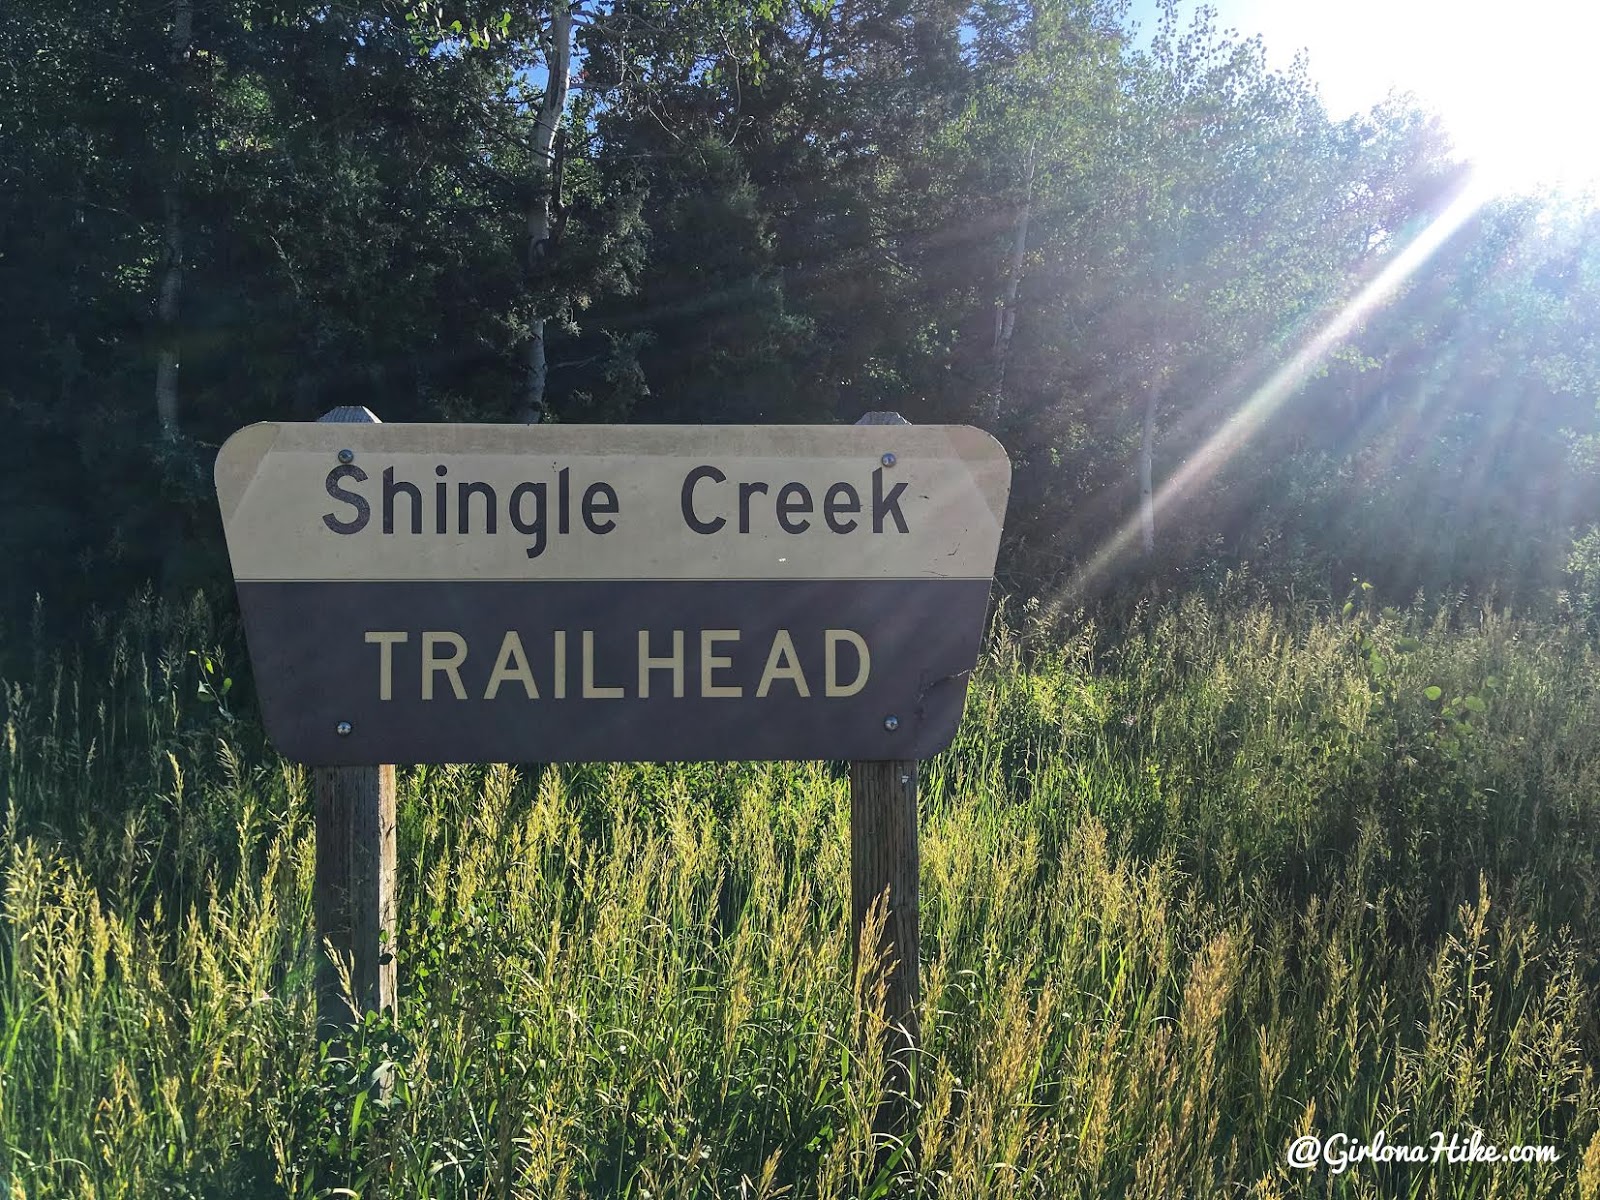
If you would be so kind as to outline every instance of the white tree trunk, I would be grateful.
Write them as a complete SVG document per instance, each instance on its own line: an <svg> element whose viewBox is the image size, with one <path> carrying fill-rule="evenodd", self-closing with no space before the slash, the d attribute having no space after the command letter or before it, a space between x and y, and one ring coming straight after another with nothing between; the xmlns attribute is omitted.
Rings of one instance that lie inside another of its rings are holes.
<svg viewBox="0 0 1600 1200"><path fill-rule="evenodd" d="M524 351L524 370L525 390L524 403L521 419L524 423L539 423L543 415L547 368L544 333L545 319L540 317L531 320L529 336Z"/></svg>
<svg viewBox="0 0 1600 1200"><path fill-rule="evenodd" d="M163 436L173 440L178 434L177 376L178 372L177 323L183 271L183 234L181 197L183 120L180 102L175 99L169 133L169 163L162 194L163 220L163 264L158 296L157 315L162 342L158 354L155 392L158 421ZM175 0L170 46L171 80L175 95L182 95L192 34L193 0Z"/></svg>
<svg viewBox="0 0 1600 1200"><path fill-rule="evenodd" d="M1025 259L1035 173L1035 150L1030 146L1026 162L1024 199L1016 222L1012 250L1002 302L996 309L992 352L995 365L995 381L984 416L991 430L998 424L1003 404L1005 377L1010 345L1015 324L1018 297Z"/></svg>
<svg viewBox="0 0 1600 1200"><path fill-rule="evenodd" d="M1155 520L1153 498L1153 448L1156 414L1159 396L1159 389L1152 384L1147 390L1143 414L1141 445L1138 464L1140 488L1140 511L1143 550L1147 556L1155 552Z"/></svg>
<svg viewBox="0 0 1600 1200"><path fill-rule="evenodd" d="M547 49L548 80L535 125L533 148L533 183L527 215L527 265L531 284L545 256L551 231L552 187L555 141L569 95L573 19L567 0L555 0L552 6L550 43ZM547 367L545 349L545 317L537 316L532 320L524 357L525 382L522 421L536 424L544 414Z"/></svg>

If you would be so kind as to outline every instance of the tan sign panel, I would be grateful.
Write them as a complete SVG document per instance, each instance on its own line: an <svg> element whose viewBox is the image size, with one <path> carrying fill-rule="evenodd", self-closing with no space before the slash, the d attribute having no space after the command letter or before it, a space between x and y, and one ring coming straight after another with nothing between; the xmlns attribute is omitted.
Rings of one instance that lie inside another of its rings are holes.
<svg viewBox="0 0 1600 1200"><path fill-rule="evenodd" d="M236 578L240 580L814 579L991 578L1009 483L1009 464L1000 445L983 432L964 426L620 426L350 425L261 423L239 431L224 445L216 465L217 488Z"/></svg>
<svg viewBox="0 0 1600 1200"><path fill-rule="evenodd" d="M960 720L968 673L977 659L1009 484L1009 461L991 437L964 426L740 427L387 425L318 423L252 425L227 441L216 464L217 487L266 729L286 756L317 765L399 762L926 758L949 742Z"/></svg>

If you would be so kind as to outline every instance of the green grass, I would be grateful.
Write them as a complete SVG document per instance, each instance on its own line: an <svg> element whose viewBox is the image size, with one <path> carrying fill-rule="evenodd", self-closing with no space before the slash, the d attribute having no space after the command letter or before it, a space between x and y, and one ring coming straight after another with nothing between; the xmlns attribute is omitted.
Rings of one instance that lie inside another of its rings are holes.
<svg viewBox="0 0 1600 1200"><path fill-rule="evenodd" d="M1600 655L1580 633L1468 608L1321 615L1194 598L1141 616L1116 638L1070 622L1048 635L1034 609L993 634L957 743L927 767L923 792L923 1029L916 1155L895 1157L873 1143L882 1019L850 973L846 778L840 764L414 768L399 778L399 1020L371 1019L340 1053L315 1041L310 901L313 855L307 772L271 755L251 721L196 693L233 670L215 648L234 639L200 603L175 612L143 598L61 658L10 632L0 753L0 1184L14 1196L713 1197L1600 1196ZM1409 1142L1480 1127L1489 1142L1554 1144L1563 1157L1548 1165L1357 1165L1341 1175L1290 1170L1284 1147L1306 1130Z"/></svg>

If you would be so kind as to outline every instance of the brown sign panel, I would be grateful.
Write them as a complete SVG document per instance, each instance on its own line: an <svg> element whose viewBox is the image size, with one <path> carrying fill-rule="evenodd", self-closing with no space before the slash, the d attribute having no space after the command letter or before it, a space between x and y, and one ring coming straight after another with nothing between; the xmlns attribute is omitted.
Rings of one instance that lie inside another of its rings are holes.
<svg viewBox="0 0 1600 1200"><path fill-rule="evenodd" d="M926 758L953 738L980 641L1010 477L1003 450L982 432L961 426L817 427L514 426L263 424L240 430L219 453L216 483L267 730L285 756L314 765L471 761L619 761Z"/></svg>

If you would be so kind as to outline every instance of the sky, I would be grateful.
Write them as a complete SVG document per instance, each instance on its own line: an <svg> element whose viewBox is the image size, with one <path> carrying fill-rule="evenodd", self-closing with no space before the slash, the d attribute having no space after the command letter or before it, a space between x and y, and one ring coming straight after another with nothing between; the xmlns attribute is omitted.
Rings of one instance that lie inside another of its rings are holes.
<svg viewBox="0 0 1600 1200"><path fill-rule="evenodd" d="M1310 74L1335 119L1372 106L1392 88L1414 93L1425 106L1439 113L1461 152L1480 162L1498 186L1518 190L1554 185L1569 188L1595 187L1600 180L1600 75L1600 0L1529 0L1492 6L1481 0L1212 0L1220 27L1262 37L1271 66L1287 66L1299 49L1308 52ZM1133 0L1130 17L1147 31L1156 24L1157 0ZM1186 24L1197 0L1184 0L1180 7Z"/></svg>

